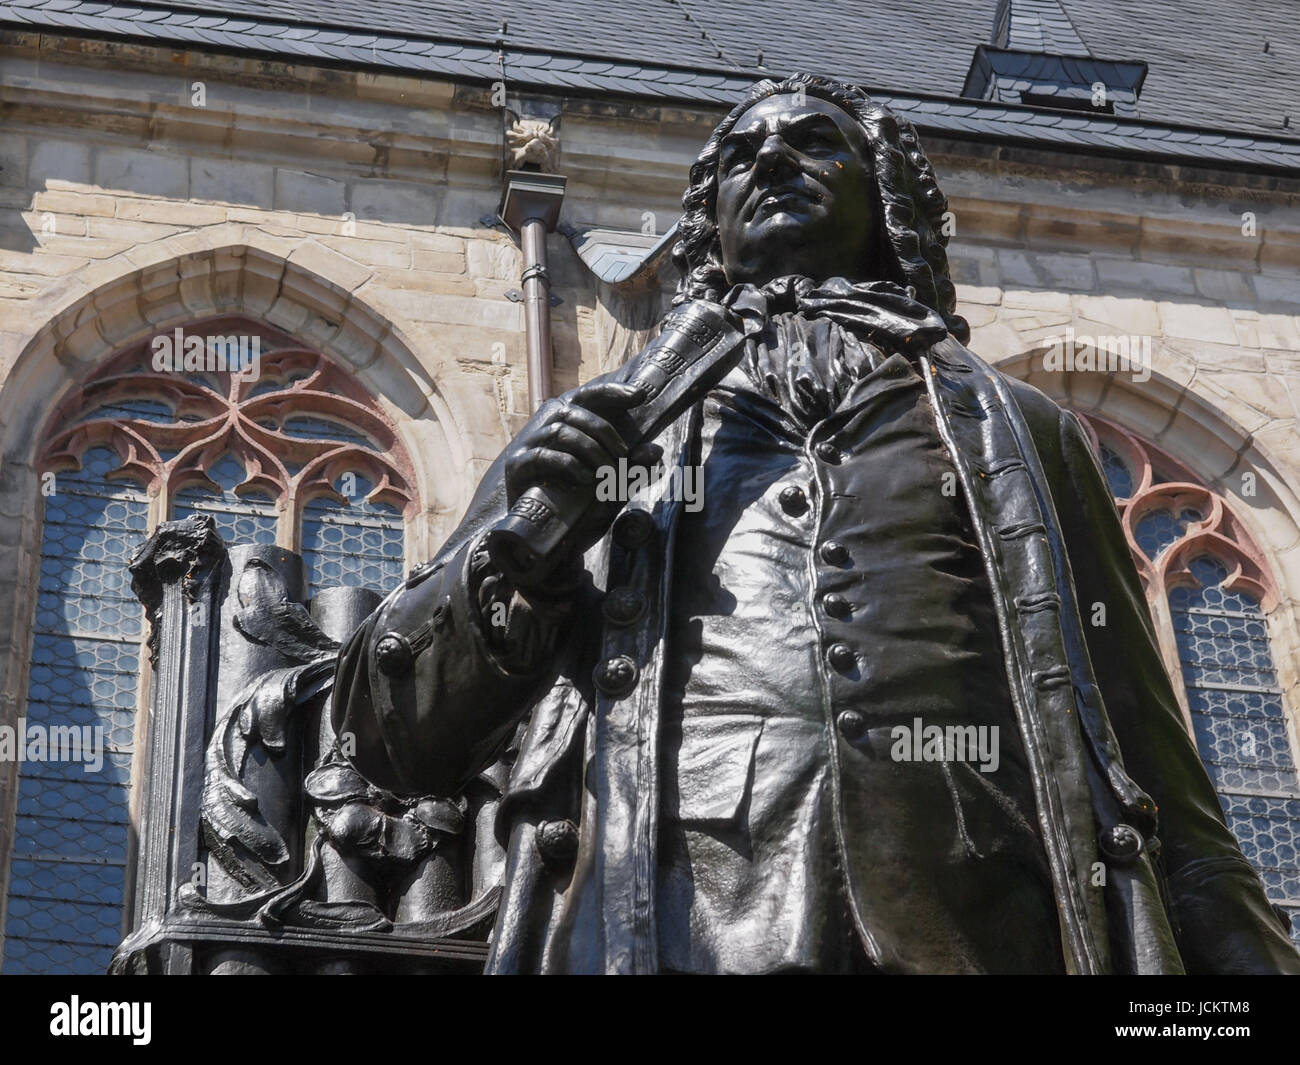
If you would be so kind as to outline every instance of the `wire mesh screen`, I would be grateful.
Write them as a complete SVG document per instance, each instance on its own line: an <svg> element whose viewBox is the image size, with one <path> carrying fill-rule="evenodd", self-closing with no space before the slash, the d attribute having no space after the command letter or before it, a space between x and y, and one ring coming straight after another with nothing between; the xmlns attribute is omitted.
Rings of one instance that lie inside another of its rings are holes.
<svg viewBox="0 0 1300 1065"><path fill-rule="evenodd" d="M1245 855L1262 877L1270 899L1291 913L1293 938L1300 944L1300 783L1288 734L1284 707L1263 616L1253 596L1224 589L1227 568L1209 556L1194 559L1189 566L1201 587L1176 587L1170 591L1170 604L1198 749L1220 795L1226 818Z"/></svg>
<svg viewBox="0 0 1300 1065"><path fill-rule="evenodd" d="M387 594L402 581L404 546L403 521L398 509L388 504L367 502L364 497L372 490L372 484L359 474L342 478L336 488L349 488L344 501L323 497L315 498L304 507L301 535L302 554L307 564L312 595L326 586L361 586Z"/></svg>
<svg viewBox="0 0 1300 1065"><path fill-rule="evenodd" d="M105 480L119 460L106 448L87 451L81 472L58 475L55 492L46 501L33 655L24 725L19 738L26 759L20 767L4 944L3 973L103 973L121 934L131 761L144 612L131 591L127 562L146 537L148 501L139 487Z"/></svg>
<svg viewBox="0 0 1300 1065"><path fill-rule="evenodd" d="M202 483L189 485L179 491L173 504L173 518L178 520L196 514L205 514L213 518L219 533L227 546L250 543L272 545L276 543L277 513L275 504L269 497L260 494L236 495L235 488L245 480L244 466L231 455L225 455L206 474L220 489L220 494L213 493L210 487Z"/></svg>

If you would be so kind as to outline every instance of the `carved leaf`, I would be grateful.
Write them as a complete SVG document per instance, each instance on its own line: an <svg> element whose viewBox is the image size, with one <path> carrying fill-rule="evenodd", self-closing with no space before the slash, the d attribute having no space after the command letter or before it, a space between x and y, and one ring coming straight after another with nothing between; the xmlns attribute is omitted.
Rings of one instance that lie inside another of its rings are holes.
<svg viewBox="0 0 1300 1065"><path fill-rule="evenodd" d="M301 604L289 600L284 580L276 570L260 558L249 558L238 580L237 593L241 609L234 615L233 622L236 629L252 642L273 647L293 661L308 662L336 652L339 645L322 631Z"/></svg>
<svg viewBox="0 0 1300 1065"><path fill-rule="evenodd" d="M236 880L249 889L277 887L281 881L278 874L290 857L288 846L277 830L262 817L257 796L242 782L248 751L257 745L277 755L284 751L286 721L299 705L298 693L309 689L325 673L333 671L332 657L301 666L269 672L242 690L219 719L208 749L200 820L208 846L219 863Z"/></svg>

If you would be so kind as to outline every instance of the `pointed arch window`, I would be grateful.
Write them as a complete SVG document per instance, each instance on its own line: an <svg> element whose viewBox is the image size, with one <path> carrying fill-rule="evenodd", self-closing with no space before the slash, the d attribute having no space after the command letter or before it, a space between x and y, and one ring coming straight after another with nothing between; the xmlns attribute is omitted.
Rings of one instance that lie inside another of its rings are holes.
<svg viewBox="0 0 1300 1065"><path fill-rule="evenodd" d="M131 591L127 562L159 522L196 513L210 514L226 543L278 544L304 554L312 591L335 585L361 585L386 593L402 580L406 522L416 505L409 459L378 404L341 367L282 333L240 317L187 324L186 336L210 337L234 338L259 355L255 372L241 376L205 363L185 372L156 368L149 340L119 353L64 399L50 419L38 458L41 474L53 474L53 491L44 501L41 566L26 717L27 725L103 728L103 765L89 773L84 762L29 761L20 767L3 930L3 972L103 973L124 929L137 708L145 704L141 686L143 612Z"/></svg>
<svg viewBox="0 0 1300 1065"><path fill-rule="evenodd" d="M1090 415L1081 417L1093 438L1156 619L1169 646L1171 672L1181 676L1190 726L1199 752L1220 797L1225 816L1244 853L1261 876L1270 899L1291 914L1293 936L1300 945L1300 777L1286 709L1269 638L1267 617L1278 599L1261 551L1223 498L1206 487L1184 464L1120 427Z"/></svg>

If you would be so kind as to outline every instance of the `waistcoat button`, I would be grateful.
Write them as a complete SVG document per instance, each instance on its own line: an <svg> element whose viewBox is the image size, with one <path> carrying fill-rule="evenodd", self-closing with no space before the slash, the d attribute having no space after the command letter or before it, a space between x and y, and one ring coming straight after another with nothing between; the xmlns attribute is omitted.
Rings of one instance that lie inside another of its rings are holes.
<svg viewBox="0 0 1300 1065"><path fill-rule="evenodd" d="M612 526L612 537L618 545L629 550L639 546L650 538L654 525L653 520L645 510L635 509L622 512Z"/></svg>
<svg viewBox="0 0 1300 1065"><path fill-rule="evenodd" d="M1121 823L1104 830L1099 837L1099 848L1106 859L1121 865L1126 865L1135 861L1143 849L1143 838L1134 827Z"/></svg>
<svg viewBox="0 0 1300 1065"><path fill-rule="evenodd" d="M863 737L867 730L867 723L862 714L853 710L845 710L838 715L836 722L838 730L845 739L855 741Z"/></svg>
<svg viewBox="0 0 1300 1065"><path fill-rule="evenodd" d="M602 613L610 623L621 626L629 625L640 619L646 611L648 603L645 596L635 589L627 587L620 587L609 590L602 602Z"/></svg>
<svg viewBox="0 0 1300 1065"><path fill-rule="evenodd" d="M413 654L408 641L397 632L388 632L383 634L375 644L374 652L377 666L385 675L392 676L404 675L410 672L413 664Z"/></svg>
<svg viewBox="0 0 1300 1065"><path fill-rule="evenodd" d="M840 453L836 446L828 441L824 441L816 445L815 452L818 458L827 463L832 464L839 464L841 457Z"/></svg>
<svg viewBox="0 0 1300 1065"><path fill-rule="evenodd" d="M552 869L562 869L571 865L577 853L579 841L578 828L572 820L539 821L536 832L536 845L545 864Z"/></svg>
<svg viewBox="0 0 1300 1065"><path fill-rule="evenodd" d="M832 666L844 673L849 670L856 664L856 657L853 651L846 643L835 643L828 649L828 658Z"/></svg>
<svg viewBox="0 0 1300 1065"><path fill-rule="evenodd" d="M803 489L797 486L788 486L779 493L779 503L788 515L799 516L806 512L808 508L808 502L807 497Z"/></svg>
<svg viewBox="0 0 1300 1065"><path fill-rule="evenodd" d="M823 606L827 614L833 617L842 619L848 617L851 612L851 605L845 597L837 593L828 593L823 600Z"/></svg>
<svg viewBox="0 0 1300 1065"><path fill-rule="evenodd" d="M827 541L821 546L820 553L823 561L833 565L843 565L849 561L848 549L840 542L832 539Z"/></svg>

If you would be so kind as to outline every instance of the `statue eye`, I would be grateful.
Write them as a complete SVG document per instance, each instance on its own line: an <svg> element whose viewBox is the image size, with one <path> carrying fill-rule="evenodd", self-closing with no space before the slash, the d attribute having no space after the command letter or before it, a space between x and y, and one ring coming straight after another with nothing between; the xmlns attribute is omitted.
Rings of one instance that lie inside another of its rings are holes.
<svg viewBox="0 0 1300 1065"><path fill-rule="evenodd" d="M805 132L799 139L798 146L802 151L816 153L834 151L839 147L834 137L826 131L815 129Z"/></svg>
<svg viewBox="0 0 1300 1065"><path fill-rule="evenodd" d="M720 167L724 173L729 173L752 162L753 154L744 144L733 144L723 149L720 161Z"/></svg>

